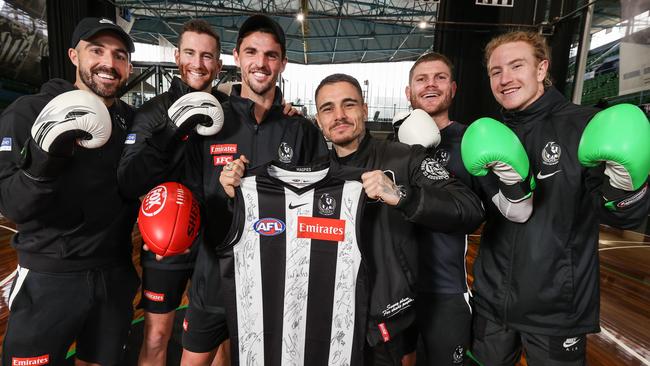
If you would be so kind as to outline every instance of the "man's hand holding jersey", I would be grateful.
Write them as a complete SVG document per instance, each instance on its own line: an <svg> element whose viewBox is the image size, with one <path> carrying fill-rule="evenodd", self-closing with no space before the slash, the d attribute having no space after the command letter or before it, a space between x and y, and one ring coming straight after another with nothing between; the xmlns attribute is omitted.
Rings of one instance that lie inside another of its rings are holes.
<svg viewBox="0 0 650 366"><path fill-rule="evenodd" d="M235 193L235 188L241 184L241 179L243 176L246 169L246 165L250 162L243 154L239 158L234 160L226 165L221 172L219 180L227 196L234 199Z"/></svg>
<svg viewBox="0 0 650 366"><path fill-rule="evenodd" d="M464 134L461 144L461 154L463 162L468 172L475 176L484 176L491 172L497 176L499 191L492 199L495 205L506 218L514 222L525 222L532 213L532 197L535 183L530 171L529 159L523 146L513 131L503 124L491 118L481 118L470 125Z"/></svg>
<svg viewBox="0 0 650 366"><path fill-rule="evenodd" d="M592 118L583 132L578 149L578 159L584 167L593 167L605 164L604 173L606 177L601 187L602 194L607 208L614 211L624 208L640 200L646 195L648 176L650 169L650 124L644 113L637 107L630 104L620 104L601 111Z"/></svg>
<svg viewBox="0 0 650 366"><path fill-rule="evenodd" d="M204 92L192 92L184 95L176 100L170 107L167 113L168 117L154 132L151 141L156 147L162 151L168 151L173 149L179 143L186 140L194 131L200 135L205 136L210 136L214 135L220 131L224 122L224 117L223 110L220 104L212 94Z"/></svg>
<svg viewBox="0 0 650 366"><path fill-rule="evenodd" d="M101 99L89 92L82 90L74 90L59 95L47 103L36 119L31 129L31 137L24 151L25 155L23 169L28 176L37 180L50 180L57 177L69 158L73 155L76 146L92 149L102 147L111 136L112 126L110 114Z"/></svg>

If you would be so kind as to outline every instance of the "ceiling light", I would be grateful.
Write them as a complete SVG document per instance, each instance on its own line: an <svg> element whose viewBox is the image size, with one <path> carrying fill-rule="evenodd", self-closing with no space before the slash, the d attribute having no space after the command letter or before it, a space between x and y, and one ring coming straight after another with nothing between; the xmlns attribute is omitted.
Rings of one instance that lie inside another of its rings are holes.
<svg viewBox="0 0 650 366"><path fill-rule="evenodd" d="M426 28L427 26L427 22L423 21L420 21L419 24L419 28L422 29Z"/></svg>
<svg viewBox="0 0 650 366"><path fill-rule="evenodd" d="M296 18L299 22L303 22L304 20L304 14L302 13L298 13L296 17Z"/></svg>

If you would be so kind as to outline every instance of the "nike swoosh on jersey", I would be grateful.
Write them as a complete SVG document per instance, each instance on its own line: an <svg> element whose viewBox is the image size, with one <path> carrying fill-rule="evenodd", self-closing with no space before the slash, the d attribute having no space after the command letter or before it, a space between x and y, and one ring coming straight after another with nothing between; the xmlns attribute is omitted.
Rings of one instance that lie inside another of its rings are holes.
<svg viewBox="0 0 650 366"><path fill-rule="evenodd" d="M568 348L580 342L580 338L567 338L563 343L563 347Z"/></svg>
<svg viewBox="0 0 650 366"><path fill-rule="evenodd" d="M560 170L558 170L549 174L541 174L541 172L538 172L537 177L538 180L542 180L550 177L562 171Z"/></svg>
<svg viewBox="0 0 650 366"><path fill-rule="evenodd" d="M290 203L288 207L290 208L288 209L294 209L308 204L309 203L305 203L294 205L292 204L294 203Z"/></svg>

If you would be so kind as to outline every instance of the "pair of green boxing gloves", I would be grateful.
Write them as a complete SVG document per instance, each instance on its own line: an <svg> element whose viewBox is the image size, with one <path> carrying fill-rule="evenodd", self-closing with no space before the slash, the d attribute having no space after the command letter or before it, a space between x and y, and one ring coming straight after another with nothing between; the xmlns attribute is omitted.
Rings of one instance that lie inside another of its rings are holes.
<svg viewBox="0 0 650 366"><path fill-rule="evenodd" d="M609 185L615 189L630 192L638 190L647 181L650 170L650 123L644 113L638 108L630 104L620 104L598 112L590 121L583 132L578 149L578 159L584 167L594 167L605 162L605 173L609 178ZM485 176L491 169L499 179L499 188L506 198L514 202L524 200L530 196L536 185L530 171L529 159L523 146L512 130L503 124L491 118L481 118L470 125L464 135L461 145L462 160L469 173L476 176ZM606 199L605 206L612 210L616 209L612 197L603 191Z"/></svg>

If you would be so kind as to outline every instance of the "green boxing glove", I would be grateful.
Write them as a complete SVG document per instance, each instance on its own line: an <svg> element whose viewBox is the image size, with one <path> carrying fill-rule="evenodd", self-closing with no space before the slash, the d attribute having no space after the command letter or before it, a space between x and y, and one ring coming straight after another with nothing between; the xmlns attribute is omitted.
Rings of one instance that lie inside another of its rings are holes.
<svg viewBox="0 0 650 366"><path fill-rule="evenodd" d="M634 105L628 104L620 104L601 111L594 116L584 130L578 148L578 158L581 164L586 167L593 167L605 162L605 174L609 177L610 185L615 188L626 191L635 191L642 187L647 180L650 169L650 124L644 113Z"/></svg>
<svg viewBox="0 0 650 366"><path fill-rule="evenodd" d="M491 170L499 179L499 188L504 196L509 200L515 202L528 198L532 193L535 187L535 183L530 173L529 159L523 146L514 132L502 123L490 118L480 118L471 124L466 131L461 142L461 155L464 165L470 174L477 176L484 176Z"/></svg>

